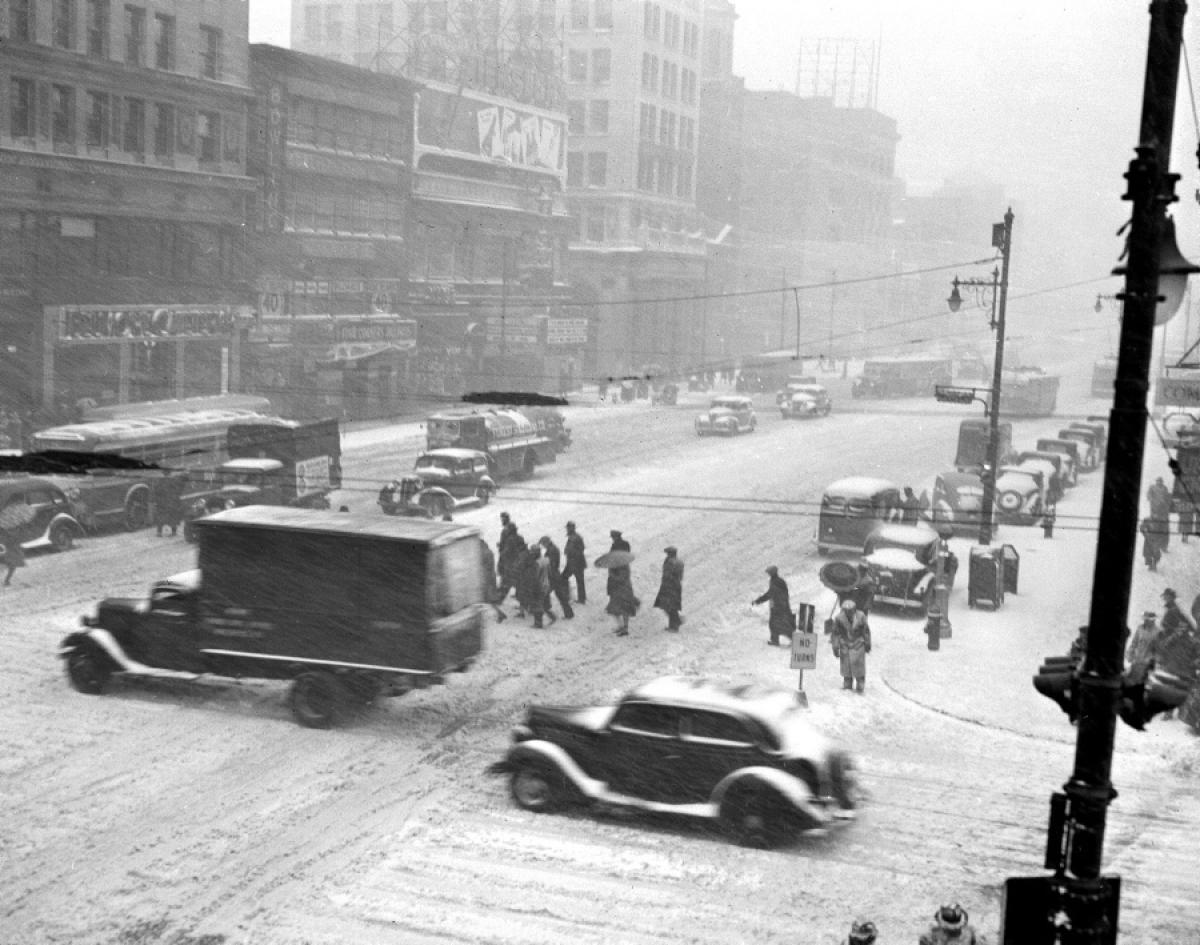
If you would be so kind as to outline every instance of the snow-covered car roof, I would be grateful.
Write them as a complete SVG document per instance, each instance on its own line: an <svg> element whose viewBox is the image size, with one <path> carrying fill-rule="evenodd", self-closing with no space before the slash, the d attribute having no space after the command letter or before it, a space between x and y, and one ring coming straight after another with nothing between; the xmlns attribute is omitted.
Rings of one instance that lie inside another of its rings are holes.
<svg viewBox="0 0 1200 945"><path fill-rule="evenodd" d="M741 712L769 725L777 725L781 718L799 707L794 691L787 688L752 682L736 684L705 677L667 676L650 681L632 689L623 697L621 701L640 700L700 708L710 708Z"/></svg>
<svg viewBox="0 0 1200 945"><path fill-rule="evenodd" d="M888 547L881 549L863 558L870 566L891 571L904 571L908 572L928 570L927 565L921 562L912 552L905 549Z"/></svg>
<svg viewBox="0 0 1200 945"><path fill-rule="evenodd" d="M892 490L898 491L899 487L894 483L883 478L862 476L854 476L835 481L826 487L824 491L826 496L831 496L847 498L856 498L871 497L881 492Z"/></svg>
<svg viewBox="0 0 1200 945"><path fill-rule="evenodd" d="M913 549L925 547L938 538L937 533L931 528L923 524L883 524L872 530L865 543L877 547L882 544L894 547L900 547Z"/></svg>
<svg viewBox="0 0 1200 945"><path fill-rule="evenodd" d="M424 451L418 455L417 462L427 457L442 457L457 460L487 460L487 455L481 451L463 448L450 447Z"/></svg>

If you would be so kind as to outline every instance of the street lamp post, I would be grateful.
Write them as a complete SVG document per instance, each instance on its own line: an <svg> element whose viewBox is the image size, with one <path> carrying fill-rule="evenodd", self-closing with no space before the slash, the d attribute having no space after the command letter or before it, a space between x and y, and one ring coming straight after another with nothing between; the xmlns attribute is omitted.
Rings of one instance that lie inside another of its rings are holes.
<svg viewBox="0 0 1200 945"><path fill-rule="evenodd" d="M951 294L947 301L951 312L958 312L962 303L960 287L991 290L991 312L990 325L996 335L992 382L988 409L989 429L986 467L983 472L983 491L978 543L984 546L990 545L993 534L995 491L999 459L999 425L1006 323L1006 309L1012 232L1014 216L1010 207L1005 214L1002 223L994 224L992 242L1001 255L1001 266L994 270L990 281L971 279L961 280L955 277Z"/></svg>

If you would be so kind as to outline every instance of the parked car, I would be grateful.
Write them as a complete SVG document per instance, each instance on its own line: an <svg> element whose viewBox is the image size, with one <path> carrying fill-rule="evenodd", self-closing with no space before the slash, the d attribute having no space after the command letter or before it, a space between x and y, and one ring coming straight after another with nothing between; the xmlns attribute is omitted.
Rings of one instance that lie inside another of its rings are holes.
<svg viewBox="0 0 1200 945"><path fill-rule="evenodd" d="M902 500L901 490L896 484L884 479L864 476L856 476L838 480L826 487L822 497L817 534L817 548L820 555L836 550L860 553L866 539L878 525L899 519Z"/></svg>
<svg viewBox="0 0 1200 945"><path fill-rule="evenodd" d="M976 533L981 525L983 504L983 484L979 475L969 472L948 471L938 475L934 485L928 514L934 529L944 526L949 527L955 535L970 535Z"/></svg>
<svg viewBox="0 0 1200 945"><path fill-rule="evenodd" d="M17 540L25 550L48 546L57 551L66 551L73 547L75 540L84 534L84 529L69 498L58 486L43 478L26 476L0 480L0 529Z"/></svg>
<svg viewBox="0 0 1200 945"><path fill-rule="evenodd" d="M1107 437L1107 425L1102 418L1090 418L1086 421L1074 421L1068 424L1068 430L1082 430L1092 433L1095 438L1095 444L1098 451L1098 463L1103 463L1106 457Z"/></svg>
<svg viewBox="0 0 1200 945"><path fill-rule="evenodd" d="M874 600L876 605L883 604L925 615L933 601L934 591L936 548L940 536L927 525L888 524L878 527L868 538L863 547L863 561L876 585ZM952 586L957 567L957 561L952 554L947 561L945 577L948 585Z"/></svg>
<svg viewBox="0 0 1200 945"><path fill-rule="evenodd" d="M810 727L794 690L756 685L731 685L704 678L665 677L635 688L613 705L581 707L533 706L513 732L513 742L504 759L488 768L489 773L509 775L512 800L523 809L541 813L575 805L603 805L705 818L719 822L741 842L761 847L786 843L802 831L852 817L858 795L851 757Z"/></svg>
<svg viewBox="0 0 1200 945"><path fill-rule="evenodd" d="M695 426L697 434L701 436L712 435L724 435L728 436L746 432L752 432L756 426L756 418L751 397L739 395L723 395L712 398L708 411L696 418Z"/></svg>
<svg viewBox="0 0 1200 945"><path fill-rule="evenodd" d="M1100 464L1099 438L1094 431L1068 427L1058 431L1058 439L1074 441L1078 446L1080 457L1080 469L1084 471L1091 471L1097 469Z"/></svg>
<svg viewBox="0 0 1200 945"><path fill-rule="evenodd" d="M1023 465L1035 462L1049 465L1053 470L1053 474L1047 477L1048 485L1048 500L1051 505L1055 504L1061 499L1066 487L1073 484L1071 477L1073 464L1069 457L1063 454L1053 452L1037 450L1025 450L1020 452L1015 456L1016 465Z"/></svg>
<svg viewBox="0 0 1200 945"><path fill-rule="evenodd" d="M811 375L788 375L783 387L776 394L776 404L781 405L789 398L792 393L803 388L820 386L816 377Z"/></svg>
<svg viewBox="0 0 1200 945"><path fill-rule="evenodd" d="M1047 492L1048 474L1046 468L1037 468L1033 464L1002 467L997 478L995 501L998 521L1009 524L1033 525L1044 516L1048 507Z"/></svg>
<svg viewBox="0 0 1200 945"><path fill-rule="evenodd" d="M1046 437L1036 440L1037 453L1058 453L1068 460L1065 464L1066 485L1071 486L1077 485L1078 477L1082 467L1082 457L1078 443L1072 440Z"/></svg>

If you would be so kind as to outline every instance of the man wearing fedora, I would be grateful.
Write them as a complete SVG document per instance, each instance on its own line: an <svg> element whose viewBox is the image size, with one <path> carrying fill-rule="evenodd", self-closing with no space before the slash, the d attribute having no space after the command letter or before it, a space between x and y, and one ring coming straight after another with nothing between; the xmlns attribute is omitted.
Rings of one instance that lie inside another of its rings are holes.
<svg viewBox="0 0 1200 945"><path fill-rule="evenodd" d="M770 565L764 571L769 577L769 585L767 591L751 602L754 606L769 601L769 611L768 622L769 636L768 645L777 646L781 636L791 638L795 630L795 618L790 607L789 589L787 583L780 577L776 566Z"/></svg>
<svg viewBox="0 0 1200 945"><path fill-rule="evenodd" d="M584 574L587 564L585 554L585 544L583 538L578 534L574 521L568 521L565 526L567 534L564 549L564 565L562 573L562 579L565 588L569 587L570 579L574 575L576 583L576 598L578 603L585 604L587 599Z"/></svg>
<svg viewBox="0 0 1200 945"><path fill-rule="evenodd" d="M680 615L682 603L682 582L685 563L678 557L676 546L669 546L664 549L664 557L660 587L653 606L664 611L668 618L668 624L665 629L670 632L678 632L683 619Z"/></svg>

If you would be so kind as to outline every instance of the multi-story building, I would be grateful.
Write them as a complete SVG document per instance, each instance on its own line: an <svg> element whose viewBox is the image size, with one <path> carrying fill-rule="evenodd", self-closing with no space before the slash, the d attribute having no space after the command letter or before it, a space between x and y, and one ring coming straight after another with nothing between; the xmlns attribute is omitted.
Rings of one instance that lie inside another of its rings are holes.
<svg viewBox="0 0 1200 945"><path fill-rule="evenodd" d="M804 353L870 353L895 343L895 331L880 337L875 327L896 321L897 280L880 279L859 284L854 280L896 272L901 262L894 250L893 213L900 185L893 172L898 134L895 120L869 107L841 107L826 97L801 97L786 91L745 91L743 106L739 267L746 284L732 288L747 289L825 284L818 292L806 289L783 301L769 295L750 297L740 304L742 330L753 334L764 348L797 346Z"/></svg>
<svg viewBox="0 0 1200 945"><path fill-rule="evenodd" d="M700 79L706 15L714 8L733 8L727 0L639 0L635 2L572 0L565 24L569 138L567 187L577 229L570 248L572 279L582 294L595 300L600 309L597 358L601 373L641 372L648 364L679 371L698 364L702 347L707 243L704 221L696 208L696 176L700 113Z"/></svg>
<svg viewBox="0 0 1200 945"><path fill-rule="evenodd" d="M587 315L572 303L565 266L569 221L563 190L566 173L566 117L564 110L555 0L463 0L361 4L331 0L293 0L293 42L296 48L418 82L411 169L412 197L408 227L408 309L418 324L419 365L438 367L428 393L456 393L456 388L493 389L574 387L581 376L589 338Z"/></svg>
<svg viewBox="0 0 1200 945"><path fill-rule="evenodd" d="M296 416L333 414L357 418L391 413L418 387L416 323L409 316L406 239L410 213L413 114L416 84L267 44L250 47L250 80L255 93L247 167L259 185L250 217L258 307L247 350L244 379L249 390L272 397L276 407Z"/></svg>
<svg viewBox="0 0 1200 945"><path fill-rule="evenodd" d="M0 10L3 55L0 59L0 398L51 412L79 400L122 401L214 393L237 386L242 319L250 301L242 226L253 185L245 170L245 135L248 101L247 6L244 0L164 0L117 3L107 0L3 0Z"/></svg>

